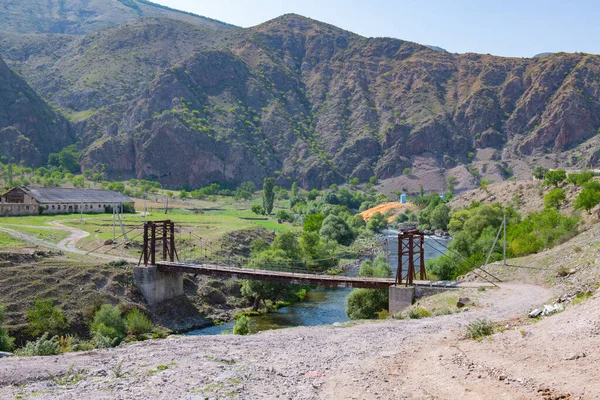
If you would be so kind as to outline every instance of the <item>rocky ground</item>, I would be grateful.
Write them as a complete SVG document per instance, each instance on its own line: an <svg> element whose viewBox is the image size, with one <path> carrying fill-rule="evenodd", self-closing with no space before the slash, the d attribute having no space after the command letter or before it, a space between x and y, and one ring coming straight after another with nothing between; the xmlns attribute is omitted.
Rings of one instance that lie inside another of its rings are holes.
<svg viewBox="0 0 600 400"><path fill-rule="evenodd" d="M539 286L512 283L502 285L501 289L482 292L477 306L461 313L417 320L390 320L379 322L309 328L305 327L265 332L245 337L229 335L202 337L174 337L164 340L122 345L118 348L55 357L11 358L0 362L0 396L8 398L33 395L40 399L143 399L150 398L173 399L231 398L250 399L281 398L299 399L480 398L542 398L569 393L574 396L594 397L600 390L594 380L598 373L592 366L598 356L597 337L593 332L596 322L586 315L582 305L572 307L537 324L511 328L532 308L543 304L553 296L550 289ZM465 326L470 321L483 316L509 325L508 329L480 342L464 339ZM559 332L553 328L553 320L570 326ZM600 308L600 299L594 298L585 307ZM572 354L585 353L585 357L566 361Z"/></svg>

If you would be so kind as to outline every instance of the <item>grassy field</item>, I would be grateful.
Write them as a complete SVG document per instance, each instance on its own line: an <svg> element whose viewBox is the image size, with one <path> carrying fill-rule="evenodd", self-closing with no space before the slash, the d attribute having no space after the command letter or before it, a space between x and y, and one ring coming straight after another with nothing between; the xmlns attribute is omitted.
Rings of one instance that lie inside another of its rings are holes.
<svg viewBox="0 0 600 400"><path fill-rule="evenodd" d="M137 214L124 214L122 220L128 240L133 245L126 249L104 244L107 240L116 238L117 243L123 243L122 231L118 221L113 232L113 219L111 214L84 214L82 223L79 214L8 217L0 217L0 226L4 226L52 243L56 243L68 236L68 232L52 228L49 222L57 221L66 226L80 229L90 234L78 242L78 247L88 251L92 250L123 257L137 257L140 253L141 238L145 221L170 219L176 223L178 237L186 239L187 245L199 244L201 239L213 243L229 232L257 227L261 227L276 232L281 232L298 229L290 224L278 223L274 216L266 217L257 215L250 211L251 204L260 202L259 198L251 202L236 202L230 197L219 197L216 201L194 200L172 200L166 215L163 207L157 207L160 203L146 202L148 212L143 215L144 206L143 201L136 201ZM281 201L276 204L275 210L289 207L289 201ZM11 247L10 243L6 241L6 246ZM37 230L36 226L45 227Z"/></svg>

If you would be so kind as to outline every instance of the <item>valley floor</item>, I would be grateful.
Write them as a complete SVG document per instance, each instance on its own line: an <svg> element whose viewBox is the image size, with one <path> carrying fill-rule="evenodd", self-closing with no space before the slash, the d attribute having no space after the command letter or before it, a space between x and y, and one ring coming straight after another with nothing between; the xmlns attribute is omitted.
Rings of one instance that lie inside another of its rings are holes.
<svg viewBox="0 0 600 400"><path fill-rule="evenodd" d="M600 372L597 361L600 356L600 327L597 319L600 303L598 296L582 304L568 307L565 312L534 324L522 318L529 310L550 300L554 294L550 289L535 285L506 283L496 290L487 290L479 295L478 306L462 313L417 320L391 320L335 326L293 328L247 336L224 335L197 337L172 337L165 340L126 344L114 349L44 358L11 358L0 361L0 398L71 399L192 399L213 398L266 399L275 398L306 399L473 399L507 398L514 399L597 398L600 393ZM505 330L479 342L462 339L468 322L484 316L509 327ZM585 358L566 360L577 353L585 353ZM66 374L70 375L69 383L60 378Z"/></svg>

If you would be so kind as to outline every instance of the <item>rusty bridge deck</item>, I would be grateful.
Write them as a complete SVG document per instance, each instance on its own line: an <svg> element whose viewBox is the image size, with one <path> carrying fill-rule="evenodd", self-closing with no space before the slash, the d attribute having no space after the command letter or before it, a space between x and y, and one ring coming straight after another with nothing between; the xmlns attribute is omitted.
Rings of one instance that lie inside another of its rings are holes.
<svg viewBox="0 0 600 400"><path fill-rule="evenodd" d="M310 285L329 287L354 288L386 289L395 284L395 278L370 278L335 275L325 275L269 270L233 267L210 264L198 264L164 261L156 261L157 270L164 272L174 272L196 274L220 277L232 277L242 279L249 279L291 284ZM445 288L452 289L466 288L495 287L490 283L445 281L414 280L412 285L423 287Z"/></svg>

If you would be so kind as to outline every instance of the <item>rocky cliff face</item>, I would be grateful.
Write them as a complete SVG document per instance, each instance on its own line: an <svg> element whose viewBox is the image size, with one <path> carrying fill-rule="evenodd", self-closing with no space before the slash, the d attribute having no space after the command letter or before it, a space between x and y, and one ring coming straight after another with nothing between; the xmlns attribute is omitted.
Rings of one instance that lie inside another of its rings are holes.
<svg viewBox="0 0 600 400"><path fill-rule="evenodd" d="M73 143L75 139L72 131L66 120L46 103L16 74L0 59L0 157L6 157L5 162L10 161L16 163L21 162L37 166L44 165L49 153L56 152Z"/></svg>
<svg viewBox="0 0 600 400"><path fill-rule="evenodd" d="M73 127L84 150L82 163L86 169L104 166L113 177L157 178L166 185L196 187L214 181L261 181L264 176L276 175L282 185L297 181L306 187L322 187L356 177L363 181L374 175L410 188L426 176L432 177L432 189L441 189L446 176L454 175L469 185L476 184L478 176L505 179L512 174L525 175L533 165L583 166L596 164L600 118L600 56L558 53L543 58L521 59L472 54L459 55L433 50L417 44L389 38L368 39L303 17L287 15L253 28L230 30L209 30L166 19L138 20L80 38L50 41L61 55L56 59L28 51L25 64L16 57L9 59L48 99L76 115ZM13 49L26 41L17 35L0 40L0 50ZM411 176L401 176L406 168L413 168Z"/></svg>

